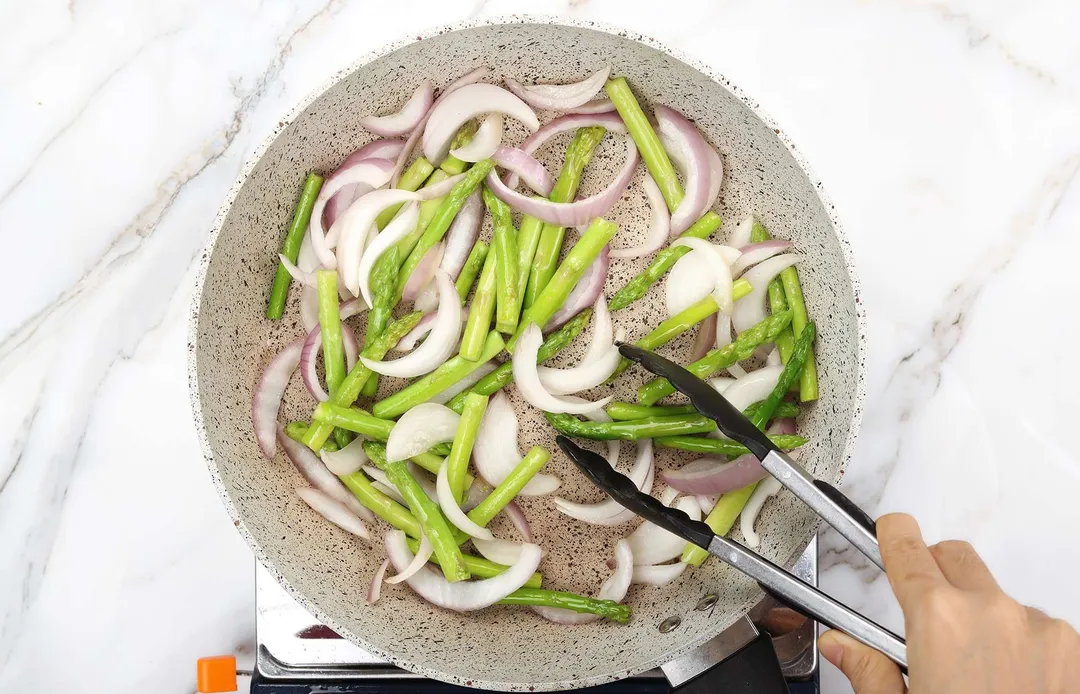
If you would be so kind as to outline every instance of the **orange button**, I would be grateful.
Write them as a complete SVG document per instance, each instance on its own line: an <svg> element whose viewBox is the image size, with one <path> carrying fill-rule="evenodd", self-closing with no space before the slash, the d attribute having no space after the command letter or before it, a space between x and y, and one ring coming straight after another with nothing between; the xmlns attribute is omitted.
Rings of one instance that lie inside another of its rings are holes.
<svg viewBox="0 0 1080 694"><path fill-rule="evenodd" d="M236 658L232 655L223 655L200 658L197 664L197 691L205 694L224 692L237 692Z"/></svg>

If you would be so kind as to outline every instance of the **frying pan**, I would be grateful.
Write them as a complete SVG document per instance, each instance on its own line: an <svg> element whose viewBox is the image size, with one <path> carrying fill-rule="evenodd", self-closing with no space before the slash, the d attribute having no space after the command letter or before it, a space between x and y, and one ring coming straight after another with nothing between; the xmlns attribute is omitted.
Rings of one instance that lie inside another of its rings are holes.
<svg viewBox="0 0 1080 694"><path fill-rule="evenodd" d="M802 413L798 428L810 439L801 461L814 476L837 484L852 452L864 394L864 320L847 244L820 187L782 131L744 94L711 69L648 38L605 25L548 17L512 17L440 28L387 47L343 70L286 117L244 168L221 209L203 256L190 327L189 374L194 417L211 474L234 523L257 557L301 604L342 636L404 668L432 678L475 687L516 691L559 690L611 682L656 667L703 643L746 613L762 597L757 585L715 560L664 587L633 586L627 598L635 613L630 624L556 625L523 608L497 607L470 614L452 613L424 602L404 586L387 587L376 606L364 602L365 588L384 555L379 542L371 548L314 515L293 492L305 482L283 455L263 459L253 435L249 411L253 387L270 356L302 333L294 291L283 321L269 321L263 316L281 239L306 171L330 172L350 152L372 139L357 123L364 114L394 112L423 78L443 85L478 65L491 66L496 84L508 75L524 81L574 81L609 63L613 74L626 76L642 102L672 104L693 120L722 155L726 174L717 210L731 228L744 214L753 213L777 236L792 239L805 259L800 270L809 311L820 327L817 345L821 399ZM591 594L609 572L604 562L634 525L607 528L582 524L557 513L547 497L522 498L522 505L543 548L545 585ZM786 493L769 502L758 520L763 556L790 567L817 529L816 516ZM555 453L547 469L564 480L560 494L575 501L597 501L597 491L554 447L554 435L540 415L508 389L521 421L520 448L543 445ZM621 226L614 245L631 246L646 232L649 216L639 176L609 217ZM665 318L662 284L644 299L614 316L632 341ZM621 165L625 149L618 136L608 136L590 165L581 195L598 191ZM313 404L297 376L286 394L280 420L307 419ZM609 296L648 261L644 259L614 261L605 290ZM633 369L614 387L583 394L594 398L613 391L619 399L632 399L642 373ZM557 171L567 140L558 140L546 149L548 170ZM656 461L660 469L688 460L687 454L660 449ZM556 363L576 363L588 341L581 337ZM663 350L684 361L691 335ZM710 592L720 596L714 610L696 612L695 605ZM657 626L670 615L682 617L680 627L663 634ZM633 445L623 445L623 466L633 458ZM383 392L402 384L384 378Z"/></svg>

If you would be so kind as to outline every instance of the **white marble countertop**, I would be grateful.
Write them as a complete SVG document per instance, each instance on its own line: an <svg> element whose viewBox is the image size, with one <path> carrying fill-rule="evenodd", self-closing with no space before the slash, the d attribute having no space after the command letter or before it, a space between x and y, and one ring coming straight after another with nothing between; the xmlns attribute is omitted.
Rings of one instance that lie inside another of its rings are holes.
<svg viewBox="0 0 1080 694"><path fill-rule="evenodd" d="M245 159L291 105L360 54L424 26L507 12L562 12L624 25L705 59L761 102L799 145L831 193L855 248L869 320L869 396L858 454L846 481L854 498L875 513L902 509L918 516L929 540L960 536L973 542L1012 594L1080 625L1079 461L1067 424L1079 379L1073 350L1080 335L1072 280L1080 253L1080 5L1066 0L879 0L677 0L662 3L609 0L433 0L380 3L327 0L44 0L0 5L0 234L7 259L0 327L0 692L191 692L197 656L233 652L249 660L253 639L253 561L208 482L188 408L185 362L186 319L195 263L219 204ZM850 604L897 627L899 616L885 580L843 547L827 540L822 583ZM828 670L825 691L847 691L834 671Z"/></svg>

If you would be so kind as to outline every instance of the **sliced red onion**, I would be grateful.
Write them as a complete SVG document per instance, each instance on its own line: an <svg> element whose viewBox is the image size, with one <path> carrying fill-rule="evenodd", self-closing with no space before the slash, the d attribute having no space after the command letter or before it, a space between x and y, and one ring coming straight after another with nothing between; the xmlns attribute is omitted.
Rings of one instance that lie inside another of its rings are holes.
<svg viewBox="0 0 1080 694"><path fill-rule="evenodd" d="M545 332L549 333L561 327L584 309L596 303L602 296L603 289L609 271L610 261L610 245L605 245L601 252L587 268L561 307L552 317L545 326Z"/></svg>
<svg viewBox="0 0 1080 694"><path fill-rule="evenodd" d="M319 325L318 316L318 297L316 288L306 286L302 288L300 303L300 313L302 326L304 327L305 331L309 332Z"/></svg>
<svg viewBox="0 0 1080 694"><path fill-rule="evenodd" d="M382 254L416 229L419 218L419 203L414 201L404 205L396 215L365 249L360 259L357 271L358 292L369 305L373 303L373 295L370 285L370 275L375 263Z"/></svg>
<svg viewBox="0 0 1080 694"><path fill-rule="evenodd" d="M306 272L301 270L284 255L279 253L279 260L292 278L295 281L302 286L316 287L316 279L314 273Z"/></svg>
<svg viewBox="0 0 1080 694"><path fill-rule="evenodd" d="M566 227L582 225L596 218L606 215L625 191L633 176L639 159L636 145L632 138L626 138L627 146L627 156L623 167L606 189L592 196L568 203L559 203L544 199L528 197L508 187L499 178L495 171L490 172L485 182L494 194L513 208L548 223Z"/></svg>
<svg viewBox="0 0 1080 694"><path fill-rule="evenodd" d="M724 347L732 342L731 318L729 314L716 315L715 347L719 349ZM737 366L736 363L731 366Z"/></svg>
<svg viewBox="0 0 1080 694"><path fill-rule="evenodd" d="M434 282L429 281L419 293L413 301L413 311L420 311L426 314L434 313L438 306L438 296ZM463 316L463 321L467 319ZM463 314L465 310L463 307Z"/></svg>
<svg viewBox="0 0 1080 694"><path fill-rule="evenodd" d="M440 242L426 252L407 280L403 290L402 300L408 302L415 301L422 291L432 280L440 265L445 246Z"/></svg>
<svg viewBox="0 0 1080 694"><path fill-rule="evenodd" d="M615 111L615 107L612 101L607 98L600 98L588 102L580 106L564 109L561 110L566 114L597 114Z"/></svg>
<svg viewBox="0 0 1080 694"><path fill-rule="evenodd" d="M404 413L392 429L386 445L386 455L388 463L403 460L427 451L435 444L452 441L461 417L445 406L433 403L423 403L413 407Z"/></svg>
<svg viewBox="0 0 1080 694"><path fill-rule="evenodd" d="M790 241L776 240L771 240L753 244L749 244L739 249L742 254L736 262L731 265L731 273L733 277L737 277L750 267L790 249L792 245Z"/></svg>
<svg viewBox="0 0 1080 694"><path fill-rule="evenodd" d="M574 83L559 85L542 84L530 85L523 85L519 82L510 78L505 79L508 89L534 108L545 110L557 110L562 111L583 106L601 90L610 74L610 66L606 66L584 79Z"/></svg>
<svg viewBox="0 0 1080 694"><path fill-rule="evenodd" d="M760 544L760 538L754 528L757 517L766 500L780 491L782 485L775 477L767 476L754 490L740 514L740 528L747 546L751 548L757 548Z"/></svg>
<svg viewBox="0 0 1080 694"><path fill-rule="evenodd" d="M615 249L611 251L611 256L617 258L635 258L650 254L660 249L670 236L670 218L663 195L651 176L646 175L643 180L643 185L652 216L649 229L643 242L637 246L623 249Z"/></svg>
<svg viewBox="0 0 1080 694"><path fill-rule="evenodd" d="M466 199L446 234L445 246L442 257L441 267L456 281L478 237L484 214L484 208L479 189Z"/></svg>
<svg viewBox="0 0 1080 694"><path fill-rule="evenodd" d="M340 320L344 321L352 317L368 310L369 306L365 300L361 297L357 297L344 302L339 307L339 316Z"/></svg>
<svg viewBox="0 0 1080 694"><path fill-rule="evenodd" d="M463 86L477 82L485 77L491 72L485 65L472 70L445 87L440 95L410 134L405 143L394 168L390 183L392 187L396 187L401 174L413 151L422 136L426 124L435 106L439 104L447 96Z"/></svg>
<svg viewBox="0 0 1080 694"><path fill-rule="evenodd" d="M387 570L390 564L388 557L380 565L376 571L369 586L368 592L366 598L368 604L374 604L379 600L381 593L381 586Z"/></svg>
<svg viewBox="0 0 1080 694"><path fill-rule="evenodd" d="M711 387L719 393L723 394L729 388L737 382L737 378L725 377L715 377L708 380Z"/></svg>
<svg viewBox="0 0 1080 694"><path fill-rule="evenodd" d="M702 514L707 516L715 506L719 498L719 495L696 495L695 497L702 511Z"/></svg>
<svg viewBox="0 0 1080 694"><path fill-rule="evenodd" d="M416 128L431 107L434 100L432 83L428 80L424 80L417 88L407 101L399 112L383 116L368 116L360 119L360 125L374 134L385 137L395 137L409 132Z"/></svg>
<svg viewBox="0 0 1080 694"><path fill-rule="evenodd" d="M341 279L354 296L361 295L359 277L360 263L371 232L375 230L375 221L377 216L388 207L418 200L419 196L414 192L397 189L382 189L367 193L356 200L346 213L335 225L334 229L341 229L336 259ZM365 299L371 304L371 298L366 295Z"/></svg>
<svg viewBox="0 0 1080 694"><path fill-rule="evenodd" d="M275 432L277 425L277 417L281 402L290 379L300 362L304 341L296 340L285 347L271 360L265 369L254 391L252 403L252 419L256 438L264 455L268 458L272 458L275 452Z"/></svg>
<svg viewBox="0 0 1080 694"><path fill-rule="evenodd" d="M320 383L317 372L317 361L323 343L320 326L317 326L310 331L303 344L299 366L305 386L310 394L319 402L324 402L328 400L329 396ZM351 369L356 363L359 352L359 347L354 333L347 327L343 325L342 334L347 369Z"/></svg>
<svg viewBox="0 0 1080 694"><path fill-rule="evenodd" d="M475 479L469 487L461 507L467 513L481 503L493 489L480 479Z"/></svg>
<svg viewBox="0 0 1080 694"><path fill-rule="evenodd" d="M374 522L375 518L371 511L362 505L359 501L307 446L288 437L284 432L283 427L278 426L277 438L287 456L310 485L326 494L343 505L355 515L368 522Z"/></svg>
<svg viewBox="0 0 1080 694"><path fill-rule="evenodd" d="M781 356L779 352L779 349L774 347L769 353L766 358L765 363L766 366L773 366L781 364L782 362Z"/></svg>
<svg viewBox="0 0 1080 694"><path fill-rule="evenodd" d="M737 248L741 248L751 244L751 240L754 222L754 217L750 214L741 219L729 238L728 245Z"/></svg>
<svg viewBox="0 0 1080 694"><path fill-rule="evenodd" d="M422 188L417 192L421 200L431 200L442 197L449 193L466 175L465 172L448 177L432 185Z"/></svg>
<svg viewBox="0 0 1080 694"><path fill-rule="evenodd" d="M706 318L700 323L688 358L691 363L703 357L712 349L717 337L717 317L715 313Z"/></svg>
<svg viewBox="0 0 1080 694"><path fill-rule="evenodd" d="M567 395L591 389L607 381L615 372L621 360L621 356L615 343L625 341L625 330L621 327L616 332L615 341L604 344L596 342L595 335L589 350L594 352L599 345L600 353L592 359L584 359L575 367L561 368L538 366L537 369L540 381L545 390L554 395Z"/></svg>
<svg viewBox="0 0 1080 694"><path fill-rule="evenodd" d="M545 197L549 196L554 184L552 178L543 165L529 154L517 148L499 146L492 157L496 165L509 171L516 177L520 177L529 188Z"/></svg>
<svg viewBox="0 0 1080 694"><path fill-rule="evenodd" d="M680 556L686 545L686 540L666 530L646 521L633 532L628 538L636 565L650 565L662 563ZM701 512L696 499L689 497L684 497L675 503L674 507L684 512L694 521L700 520Z"/></svg>
<svg viewBox="0 0 1080 694"><path fill-rule="evenodd" d="M669 584L681 575L688 565L680 560L670 564L635 566L633 570L632 583L659 586L664 586Z"/></svg>
<svg viewBox="0 0 1080 694"><path fill-rule="evenodd" d="M555 413L582 414L602 407L612 400L614 396L608 396L598 401L579 404L551 394L544 387L540 380L537 363L537 354L543 339L540 329L531 322L522 333L517 343L512 359L513 374L519 390L528 403L544 411Z"/></svg>
<svg viewBox="0 0 1080 694"><path fill-rule="evenodd" d="M669 319L712 293L716 287L716 274L711 266L717 261L711 253L700 253L691 251L679 258L665 279L666 307Z"/></svg>
<svg viewBox="0 0 1080 694"><path fill-rule="evenodd" d="M766 316L766 300L768 285L783 270L794 265L801 260L801 256L790 254L783 254L764 261L756 265L746 272L744 277L752 286L751 292L736 303L732 316L732 321L736 333L740 333L762 321Z"/></svg>
<svg viewBox="0 0 1080 694"><path fill-rule="evenodd" d="M719 312L725 314L731 314L733 306L733 291L730 264L739 258L739 251L727 247L714 245L702 239L689 237L677 239L671 246L686 246L703 255L707 258L712 255L710 265L714 278L714 287L712 294L719 308Z"/></svg>
<svg viewBox="0 0 1080 694"><path fill-rule="evenodd" d="M392 584L396 584L407 580L414 575L427 564L433 553L433 547L425 535L421 532L420 542L417 553L405 568L401 570L393 577L386 579L385 583Z"/></svg>
<svg viewBox="0 0 1080 694"><path fill-rule="evenodd" d="M320 458L330 472L339 476L344 476L352 474L363 468L368 461L368 457L362 447L364 441L363 437L357 437L345 447L337 451L322 450L320 454Z"/></svg>
<svg viewBox="0 0 1080 694"><path fill-rule="evenodd" d="M445 459L440 467L436 482L437 500L442 511L447 520L456 527L472 537L484 540L494 540L494 536L491 531L479 525L473 521L461 510L456 501L448 479L447 464Z"/></svg>
<svg viewBox="0 0 1080 694"><path fill-rule="evenodd" d="M416 347L417 343L431 331L434 322L437 317L437 313L433 312L425 315L410 332L405 335L394 347L394 351L403 352L410 351ZM463 322L467 320L469 309L465 306L462 311L462 318ZM435 303L437 307L437 297Z"/></svg>
<svg viewBox="0 0 1080 694"><path fill-rule="evenodd" d="M631 583L635 558L631 545L627 540L621 540L616 544L615 557L615 567L613 572L600 588L596 595L596 599L605 600L622 601L625 597ZM532 608L544 618L560 624L573 625L594 622L600 619L600 615L580 613L565 609L537 606Z"/></svg>
<svg viewBox="0 0 1080 694"><path fill-rule="evenodd" d="M462 329L462 307L454 285L445 271L437 270L435 279L439 294L439 308L431 332L422 344L406 356L390 362L372 360L365 357L360 357L364 364L374 372L383 375L401 378L408 378L423 375L435 370L455 352Z"/></svg>
<svg viewBox="0 0 1080 694"><path fill-rule="evenodd" d="M530 132L535 132L540 126L535 114L527 104L509 91L494 85L477 83L464 86L442 97L432 108L421 139L424 156L434 164L440 163L445 159L454 136L464 123L482 114L496 112L511 116L523 123Z"/></svg>
<svg viewBox="0 0 1080 694"><path fill-rule="evenodd" d="M770 426L767 431L770 435L794 435L796 432L796 424L794 419L790 418L781 418L775 420Z"/></svg>
<svg viewBox="0 0 1080 694"><path fill-rule="evenodd" d="M709 200L711 173L710 149L696 127L679 112L665 105L658 105L653 108L658 125L658 132L666 137L680 153L679 157L685 161L684 197L672 213L670 233L677 236L687 229L706 211Z"/></svg>
<svg viewBox="0 0 1080 694"><path fill-rule="evenodd" d="M371 465L365 465L363 469L366 475L372 479L372 485L377 489L401 504L407 506L407 502L393 483L391 483L386 473Z"/></svg>
<svg viewBox="0 0 1080 694"><path fill-rule="evenodd" d="M745 454L729 462L713 457L703 457L691 462L676 470L665 470L662 474L664 481L673 488L689 494L702 495L720 495L746 486L759 480L766 474L759 461L752 454Z"/></svg>
<svg viewBox="0 0 1080 694"><path fill-rule="evenodd" d="M492 578L475 581L450 583L427 565L407 580L408 585L424 599L438 606L458 611L470 611L484 608L494 604L525 584L536 570L542 557L542 551L538 545L528 544L523 546L519 560L503 572ZM412 560L413 556L408 547L404 533L398 530L392 530L385 535L385 543L388 556L397 570L404 570Z"/></svg>
<svg viewBox="0 0 1080 694"><path fill-rule="evenodd" d="M490 561L500 564L511 565L519 559L523 543L496 538L489 540L473 537L472 542L478 553Z"/></svg>
<svg viewBox="0 0 1080 694"><path fill-rule="evenodd" d="M367 193L386 184L389 180L394 164L386 159L362 159L347 167L341 167L325 181L313 206L308 235L311 241L312 248L323 267L330 269L336 269L338 260L331 250L334 244L326 235L326 230L323 226L323 211L328 201L336 194L347 186L356 186L353 193L357 199ZM335 223L343 221L339 218Z"/></svg>
<svg viewBox="0 0 1080 694"><path fill-rule="evenodd" d="M509 519L521 536L524 542L529 543L533 542L533 536L530 524L519 505L515 501L511 501L504 507L503 512Z"/></svg>
<svg viewBox="0 0 1080 694"><path fill-rule="evenodd" d="M399 156L405 145L405 141L400 139L376 139L354 151L344 159L339 169L351 165L359 160L376 158L394 161Z"/></svg>
<svg viewBox="0 0 1080 694"><path fill-rule="evenodd" d="M467 144L459 148L451 150L451 154L462 161L474 163L492 156L499 147L504 133L504 118L502 113L495 112L487 115L479 127L472 140Z"/></svg>
<svg viewBox="0 0 1080 694"><path fill-rule="evenodd" d="M724 172L722 160L716 150L712 147L707 145L708 149L710 169L710 181L706 204L702 214L713 207L718 199L723 180L723 176Z"/></svg>
<svg viewBox="0 0 1080 694"><path fill-rule="evenodd" d="M471 387L484 377L496 369L498 365L494 360L490 360L475 369L465 378L429 399L428 402L432 402L443 404L447 402L459 393Z"/></svg>
<svg viewBox="0 0 1080 694"><path fill-rule="evenodd" d="M342 504L320 490L309 487L300 487L295 490L297 495L314 511L333 524L345 531L364 539L370 541L371 535L363 521Z"/></svg>
<svg viewBox="0 0 1080 694"><path fill-rule="evenodd" d="M636 515L609 497L598 503L590 504L583 504L569 501L560 497L554 499L557 509L563 514L584 522L600 525L619 525L632 519ZM637 442L637 456L628 476L640 491L647 493L653 486L655 470L652 439L642 439Z"/></svg>
<svg viewBox="0 0 1080 694"><path fill-rule="evenodd" d="M555 119L546 124L537 131L528 137L519 145L519 149L530 155L535 152L545 143L553 137L563 132L590 126L600 126L611 132L624 134L628 132L624 123L619 115L613 111L604 113L592 114L566 115ZM506 180L507 186L513 189L518 186L518 176L511 174Z"/></svg>
<svg viewBox="0 0 1080 694"><path fill-rule="evenodd" d="M498 486L510 473L522 458L518 448L518 422L517 417L506 395L500 391L491 396L480 425L473 450L473 461L479 474L489 485ZM526 496L539 496L553 493L560 484L560 480L552 475L541 473L534 476L519 494Z"/></svg>
<svg viewBox="0 0 1080 694"><path fill-rule="evenodd" d="M396 139L377 139L363 146L346 157L332 176L364 159L384 159L393 161L398 157L405 144L404 140ZM324 229L330 229L334 223L347 209L357 197L371 189L366 186L360 186L353 184L344 187L331 197L323 212L323 221Z"/></svg>

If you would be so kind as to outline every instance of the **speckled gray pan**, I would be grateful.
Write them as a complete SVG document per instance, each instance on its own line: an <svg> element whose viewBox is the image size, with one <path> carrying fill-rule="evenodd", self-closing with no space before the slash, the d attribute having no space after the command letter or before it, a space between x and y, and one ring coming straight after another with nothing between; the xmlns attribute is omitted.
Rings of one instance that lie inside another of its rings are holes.
<svg viewBox="0 0 1080 694"><path fill-rule="evenodd" d="M605 26L551 18L517 17L445 28L414 37L358 61L289 115L244 170L224 204L204 255L190 334L190 379L195 417L213 479L237 527L259 558L306 608L349 640L423 675L476 687L509 690L556 690L604 683L652 668L716 635L760 599L757 587L715 560L664 588L633 586L627 598L635 613L629 626L603 622L571 628L546 622L527 609L498 607L471 614L457 614L428 605L403 586L387 586L377 606L365 604L365 588L383 556L382 546L368 547L323 521L301 503L292 490L304 482L282 454L265 461L251 433L250 404L253 385L272 353L302 334L294 295L283 321L267 321L263 315L278 248L306 171L330 172L346 154L371 139L357 123L365 114L395 111L423 78L441 85L481 64L493 67L492 82L511 76L526 81L574 81L610 62L614 74L626 75L642 102L672 104L693 119L723 156L726 173L718 211L728 223L723 234L746 213L756 214L776 236L792 239L805 259L801 271L810 314L819 324L818 350L821 399L801 417L800 430L811 439L801 458L816 476L837 482L852 451L863 398L863 317L848 248L826 199L784 133L720 74L647 38ZM557 515L549 498L527 498L522 504L546 553L541 567L547 586L592 594L608 572L603 563L632 525L605 530ZM815 531L818 519L786 493L769 502L759 520L764 555L782 564L794 561ZM598 500L597 491L554 448L550 428L513 393L522 422L521 449L538 443L556 451L548 469L564 480L562 494L574 500ZM639 176L610 217L621 225L615 246L629 246L642 236L649 220ZM633 340L663 318L663 286L615 318ZM625 150L619 136L609 136L589 170L585 193L599 188L621 164ZM296 377L286 396L282 420L308 417L313 404ZM645 262L616 260L606 289L609 295ZM642 378L632 370L615 390L627 400ZM706 592L721 596L715 610L700 613L692 608ZM548 148L545 162L556 172L566 139ZM671 614L683 617L681 627L662 635L656 626ZM691 456L661 450L657 463L663 468ZM665 349L668 355L685 356L687 339ZM580 344L559 359L568 364L582 354ZM632 459L633 445L623 446L623 464Z"/></svg>

